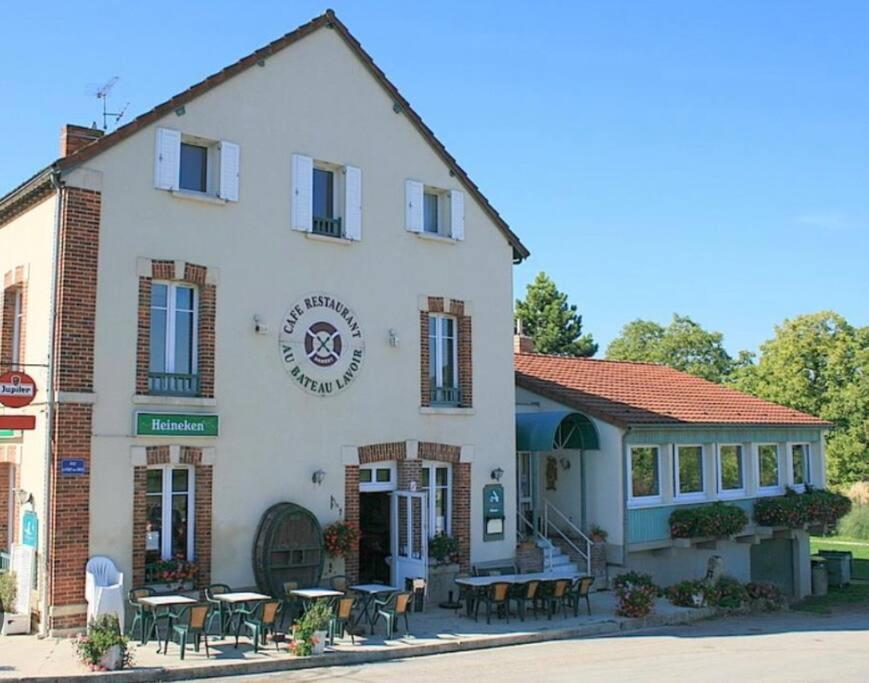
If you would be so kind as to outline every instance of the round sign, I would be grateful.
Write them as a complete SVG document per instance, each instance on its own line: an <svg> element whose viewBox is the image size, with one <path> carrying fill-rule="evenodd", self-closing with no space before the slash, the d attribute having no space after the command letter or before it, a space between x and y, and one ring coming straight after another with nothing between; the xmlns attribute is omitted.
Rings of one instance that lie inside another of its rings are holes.
<svg viewBox="0 0 869 683"><path fill-rule="evenodd" d="M12 408L20 408L29 405L35 398L37 391L36 384L32 377L22 372L7 372L0 375L0 404Z"/></svg>
<svg viewBox="0 0 869 683"><path fill-rule="evenodd" d="M328 293L314 293L302 297L290 307L282 321L278 340L282 360L293 383L310 394L325 397L334 395L346 389L358 376L364 356L364 343L362 331L355 312L339 298Z"/></svg>

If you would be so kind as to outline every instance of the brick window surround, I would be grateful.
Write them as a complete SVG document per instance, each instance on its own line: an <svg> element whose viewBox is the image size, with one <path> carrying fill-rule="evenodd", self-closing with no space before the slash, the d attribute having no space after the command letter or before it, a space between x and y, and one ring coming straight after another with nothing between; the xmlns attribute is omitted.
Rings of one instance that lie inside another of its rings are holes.
<svg viewBox="0 0 869 683"><path fill-rule="evenodd" d="M452 534L459 542L459 563L462 571L470 571L470 523L471 463L460 461L461 447L429 442L418 442L417 459L407 460L406 442L388 442L363 446L358 449L359 465L345 465L345 502L344 511L345 521L358 527L360 518L359 466L386 461L397 461L397 490L409 490L411 481L419 480L423 460L446 462L452 465ZM345 555L345 573L351 582L359 581L359 548L357 540L355 547Z"/></svg>
<svg viewBox="0 0 869 683"><path fill-rule="evenodd" d="M193 587L200 589L207 587L211 582L213 465L203 464L202 448L181 446L178 465L192 465L194 470L194 561L199 569ZM167 465L171 463L171 446L154 446L146 448L147 466L134 466L133 471L133 529L132 586L136 587L145 585L145 567L147 520L146 496L147 492L147 474L148 466Z"/></svg>
<svg viewBox="0 0 869 683"><path fill-rule="evenodd" d="M0 313L0 372L18 368L12 367L16 305L16 300L20 295L20 325L18 335L18 341L17 356L20 369L27 369L21 366L25 361L26 332L28 288L25 267L19 266L5 273L3 281L2 306Z"/></svg>
<svg viewBox="0 0 869 683"><path fill-rule="evenodd" d="M456 331L458 338L458 378L461 395L460 408L471 408L473 404L472 329L471 316L465 313L465 303L460 300L429 296L425 310L420 310L420 359L421 385L420 406L431 407L431 385L429 375L430 350L429 345L429 313L443 313L456 318Z"/></svg>
<svg viewBox="0 0 869 683"><path fill-rule="evenodd" d="M199 390L197 396L205 398L214 398L216 286L208 280L208 269L204 266L171 260L150 260L150 272L139 277L136 367L136 395L146 395L150 394L148 376L149 371L150 343L151 288L153 280L180 282L194 285L198 288L197 369L199 380Z"/></svg>

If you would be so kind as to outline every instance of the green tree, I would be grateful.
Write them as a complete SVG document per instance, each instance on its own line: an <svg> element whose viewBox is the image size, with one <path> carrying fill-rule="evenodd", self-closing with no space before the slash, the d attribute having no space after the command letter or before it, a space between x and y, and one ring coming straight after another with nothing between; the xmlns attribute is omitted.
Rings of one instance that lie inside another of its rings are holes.
<svg viewBox="0 0 869 683"><path fill-rule="evenodd" d="M775 328L775 336L762 345L760 359L756 365L744 365L733 374L732 382L735 387L758 396L829 420L834 426L828 435L826 452L829 481L836 484L869 479L869 327L854 328L841 316L831 311L823 311L786 320Z"/></svg>
<svg viewBox="0 0 869 683"><path fill-rule="evenodd" d="M590 334L582 335L582 316L577 313L577 306L568 303L567 295L559 291L554 282L542 271L527 288L525 299L516 301L515 318L522 323L522 332L532 338L537 352L551 354L588 357L594 355L599 348Z"/></svg>
<svg viewBox="0 0 869 683"><path fill-rule="evenodd" d="M721 382L727 378L737 364L750 363L750 354L742 351L736 363L723 348L723 334L707 331L689 317L674 314L672 321L666 327L652 321L636 320L624 326L620 335L609 344L606 355L608 359L648 362L662 364L716 382Z"/></svg>

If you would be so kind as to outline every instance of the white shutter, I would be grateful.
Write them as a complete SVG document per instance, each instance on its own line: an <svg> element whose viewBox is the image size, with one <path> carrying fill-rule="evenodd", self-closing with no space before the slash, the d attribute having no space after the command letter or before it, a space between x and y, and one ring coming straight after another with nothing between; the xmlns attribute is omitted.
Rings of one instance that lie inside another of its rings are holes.
<svg viewBox="0 0 869 683"><path fill-rule="evenodd" d="M180 155L181 135L180 131L163 128L158 128L156 132L155 159L155 173L154 182L156 188L169 190L178 189L180 173Z"/></svg>
<svg viewBox="0 0 869 683"><path fill-rule="evenodd" d="M293 156L292 173L292 229L308 232L312 232L313 208L313 158L296 154Z"/></svg>
<svg viewBox="0 0 869 683"><path fill-rule="evenodd" d="M423 228L423 200L424 191L422 182L407 179L406 182L406 230L414 232L422 232Z"/></svg>
<svg viewBox="0 0 869 683"><path fill-rule="evenodd" d="M362 177L361 169L346 165L345 173L344 231L344 235L347 239L360 240L362 227Z"/></svg>
<svg viewBox="0 0 869 683"><path fill-rule="evenodd" d="M220 141L220 181L219 196L223 199L234 202L238 202L239 192L240 149L238 144L226 141Z"/></svg>
<svg viewBox="0 0 869 683"><path fill-rule="evenodd" d="M453 189L450 193L450 233L451 237L456 240L464 240L464 193Z"/></svg>

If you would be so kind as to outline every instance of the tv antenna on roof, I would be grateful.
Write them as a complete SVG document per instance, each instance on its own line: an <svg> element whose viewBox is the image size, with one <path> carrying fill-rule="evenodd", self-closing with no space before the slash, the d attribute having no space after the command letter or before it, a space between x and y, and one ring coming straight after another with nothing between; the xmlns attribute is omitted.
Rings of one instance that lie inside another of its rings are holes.
<svg viewBox="0 0 869 683"><path fill-rule="evenodd" d="M114 117L115 124L121 119L129 105L129 102L124 105L120 112L109 112L107 109L107 99L109 94L120 78L116 75L100 87L96 88L93 93L96 97L102 101L103 130L107 130L109 118Z"/></svg>

